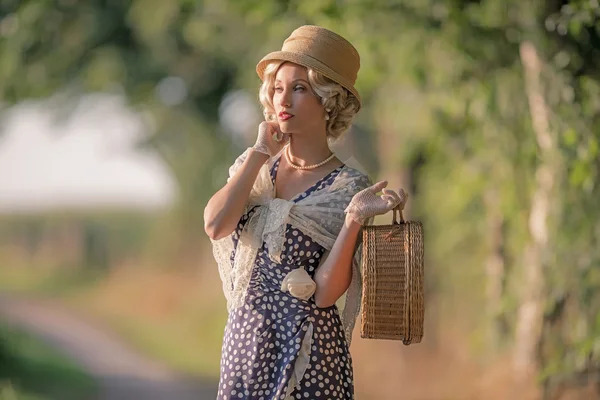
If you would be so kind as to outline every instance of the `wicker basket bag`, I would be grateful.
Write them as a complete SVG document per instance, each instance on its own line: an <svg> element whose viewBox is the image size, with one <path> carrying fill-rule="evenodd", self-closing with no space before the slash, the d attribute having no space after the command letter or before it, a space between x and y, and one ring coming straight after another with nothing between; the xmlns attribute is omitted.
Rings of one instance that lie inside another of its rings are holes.
<svg viewBox="0 0 600 400"><path fill-rule="evenodd" d="M402 340L404 344L419 343L423 337L424 325L424 262L423 229L421 222L403 220L402 205L393 210L393 220L391 225L372 225L363 227L363 244L362 263L363 273L362 319L361 338ZM396 216L398 212L400 216L400 222Z"/></svg>

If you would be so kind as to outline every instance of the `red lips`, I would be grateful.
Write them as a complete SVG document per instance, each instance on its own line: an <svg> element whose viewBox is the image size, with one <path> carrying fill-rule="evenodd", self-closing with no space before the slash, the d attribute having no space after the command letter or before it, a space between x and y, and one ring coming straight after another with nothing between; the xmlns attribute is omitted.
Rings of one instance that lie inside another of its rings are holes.
<svg viewBox="0 0 600 400"><path fill-rule="evenodd" d="M283 111L278 114L279 118L281 121L285 121L293 117L294 115L291 114L284 111Z"/></svg>

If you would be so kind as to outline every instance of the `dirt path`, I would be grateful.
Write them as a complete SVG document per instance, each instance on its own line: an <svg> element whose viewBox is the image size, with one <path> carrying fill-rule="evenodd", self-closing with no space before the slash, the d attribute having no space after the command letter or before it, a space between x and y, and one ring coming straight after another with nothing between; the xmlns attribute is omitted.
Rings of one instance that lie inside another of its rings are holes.
<svg viewBox="0 0 600 400"><path fill-rule="evenodd" d="M48 342L79 364L92 376L98 380L101 389L100 400L142 399L147 400L212 400L216 398L216 384L205 382L191 382L183 379L159 364L140 355L129 348L113 334L80 318L58 306L42 300L26 300L0 295L0 317L26 330Z"/></svg>

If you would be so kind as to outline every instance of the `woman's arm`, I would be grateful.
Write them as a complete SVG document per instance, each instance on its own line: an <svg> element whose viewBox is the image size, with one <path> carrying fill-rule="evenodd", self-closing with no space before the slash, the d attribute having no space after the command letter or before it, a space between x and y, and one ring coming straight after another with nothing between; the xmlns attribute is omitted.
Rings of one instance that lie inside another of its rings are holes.
<svg viewBox="0 0 600 400"><path fill-rule="evenodd" d="M262 166L268 160L269 155L250 149L247 157L238 171L229 181L225 186L214 194L208 202L204 211L204 227L205 231L210 238L214 240L220 239L232 233L239 221L244 211L245 205L247 204L251 190Z"/></svg>
<svg viewBox="0 0 600 400"><path fill-rule="evenodd" d="M344 224L327 258L322 261L315 274L316 289L314 294L315 302L318 307L328 307L333 305L349 287L352 279L352 262L356 248L357 239L362 226L368 218L387 213L395 207L406 202L407 195L401 188L398 194L392 190L386 189L387 181L381 181L355 194L345 211L346 215ZM383 191L383 195L377 195L379 191Z"/></svg>
<svg viewBox="0 0 600 400"><path fill-rule="evenodd" d="M259 126L257 140L254 146L250 148L247 157L240 168L224 187L212 196L204 210L204 227L207 234L211 239L216 240L223 238L232 233L239 221L243 213L253 186L261 168L270 157L278 153L289 140L289 136L282 134L277 123L263 121Z"/></svg>
<svg viewBox="0 0 600 400"><path fill-rule="evenodd" d="M352 278L352 262L356 248L357 240L362 226L358 223L347 214L345 220L344 224L332 248L327 257L318 268L315 274L316 289L314 296L315 302L317 306L323 308L331 306L340 298L350 285Z"/></svg>

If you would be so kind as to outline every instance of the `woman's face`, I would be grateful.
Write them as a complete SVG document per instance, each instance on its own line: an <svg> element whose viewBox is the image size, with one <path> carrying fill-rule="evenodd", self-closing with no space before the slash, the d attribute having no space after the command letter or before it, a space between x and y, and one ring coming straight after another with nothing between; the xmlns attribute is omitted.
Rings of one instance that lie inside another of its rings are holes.
<svg viewBox="0 0 600 400"><path fill-rule="evenodd" d="M306 68L290 62L286 62L280 66L275 76L273 100L274 109L281 131L285 133L312 132L325 129L325 111L320 99L312 90L309 84L308 75Z"/></svg>

